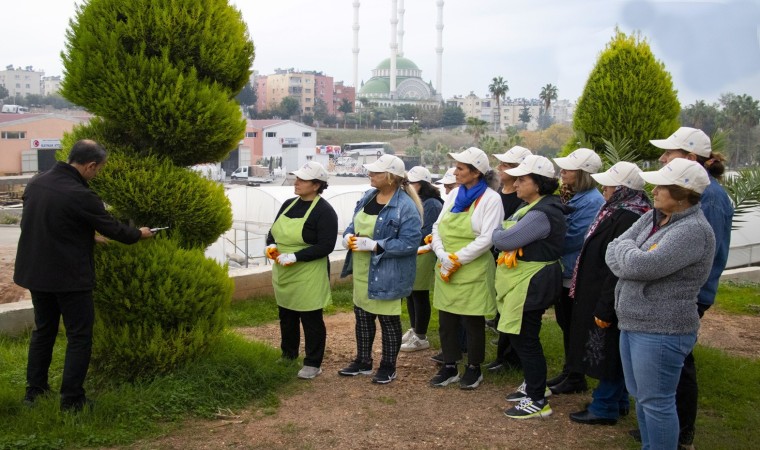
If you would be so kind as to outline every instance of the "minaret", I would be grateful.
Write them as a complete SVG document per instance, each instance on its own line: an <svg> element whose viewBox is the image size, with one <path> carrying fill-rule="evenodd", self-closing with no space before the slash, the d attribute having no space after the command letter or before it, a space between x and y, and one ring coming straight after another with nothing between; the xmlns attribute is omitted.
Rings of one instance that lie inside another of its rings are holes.
<svg viewBox="0 0 760 450"><path fill-rule="evenodd" d="M437 95L442 99L442 57L443 49L442 42L443 20L443 12L444 0L438 0L437 5L438 9L437 14L437 22L436 26L437 32L437 45L436 50L437 56L436 79L436 87Z"/></svg>
<svg viewBox="0 0 760 450"><path fill-rule="evenodd" d="M404 0L399 0L398 13L399 20L398 37L398 49L397 54L399 58L404 56L403 44L404 30L404 15L405 11L404 4Z"/></svg>
<svg viewBox="0 0 760 450"><path fill-rule="evenodd" d="M359 39L359 14L360 0L354 0L353 3L354 12L353 17L353 50L352 48L353 56L353 83L355 91L358 95L359 90L358 81L358 63L359 45L358 47Z"/></svg>
<svg viewBox="0 0 760 450"><path fill-rule="evenodd" d="M397 4L397 0L391 0L391 7L392 7L390 23L391 23L391 39L390 48L391 52L390 59L390 99L396 99L396 83L397 61L396 62L398 48L397 47L397 27L398 21Z"/></svg>

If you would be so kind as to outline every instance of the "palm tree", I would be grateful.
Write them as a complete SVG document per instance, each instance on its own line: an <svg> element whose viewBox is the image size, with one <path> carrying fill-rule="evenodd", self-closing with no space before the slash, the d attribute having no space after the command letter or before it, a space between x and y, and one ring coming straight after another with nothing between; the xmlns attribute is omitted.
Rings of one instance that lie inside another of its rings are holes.
<svg viewBox="0 0 760 450"><path fill-rule="evenodd" d="M468 117L466 120L466 127L465 131L473 137L474 145L477 145L479 141L481 136L486 133L487 122L483 120L473 117Z"/></svg>
<svg viewBox="0 0 760 450"><path fill-rule="evenodd" d="M407 133L408 137L412 138L413 140L414 146L417 147L419 138L422 134L422 132L420 126L416 123L414 123L408 128Z"/></svg>
<svg viewBox="0 0 760 450"><path fill-rule="evenodd" d="M544 105L544 114L548 114L550 106L552 101L557 100L558 96L558 92L557 87L550 83L543 87L539 95L539 99L543 101Z"/></svg>
<svg viewBox="0 0 760 450"><path fill-rule="evenodd" d="M494 77L492 83L488 87L489 91L493 97L496 103L497 114L496 115L496 131L500 130L500 115L501 117L500 103L501 101L509 90L508 84L506 80L504 80L502 76L497 76L499 77Z"/></svg>
<svg viewBox="0 0 760 450"><path fill-rule="evenodd" d="M353 106L349 100L344 98L338 109L339 111L343 113L343 127L345 130L347 114L353 111Z"/></svg>

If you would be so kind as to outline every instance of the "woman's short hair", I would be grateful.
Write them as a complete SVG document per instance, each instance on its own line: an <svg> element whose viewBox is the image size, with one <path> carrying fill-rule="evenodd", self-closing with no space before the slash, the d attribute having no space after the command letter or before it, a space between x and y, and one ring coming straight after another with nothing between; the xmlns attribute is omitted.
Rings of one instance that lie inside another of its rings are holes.
<svg viewBox="0 0 760 450"><path fill-rule="evenodd" d="M328 185L327 181L317 180L319 179L315 179L311 181L316 184L319 184L319 187L317 191L317 194L322 194L325 189L327 189Z"/></svg>
<svg viewBox="0 0 760 450"><path fill-rule="evenodd" d="M671 197L675 200L680 202L685 200L692 206L698 204L701 198L701 194L689 189L676 185L659 185L659 188L663 188L667 189Z"/></svg>
<svg viewBox="0 0 760 450"><path fill-rule="evenodd" d="M539 195L549 195L555 192L559 186L559 180L555 178L542 176L537 174L529 173L527 176L531 178L533 182L537 185Z"/></svg>
<svg viewBox="0 0 760 450"><path fill-rule="evenodd" d="M572 187L574 192L583 192L593 188L596 188L596 184L590 173L583 170L576 170L576 179L574 184Z"/></svg>

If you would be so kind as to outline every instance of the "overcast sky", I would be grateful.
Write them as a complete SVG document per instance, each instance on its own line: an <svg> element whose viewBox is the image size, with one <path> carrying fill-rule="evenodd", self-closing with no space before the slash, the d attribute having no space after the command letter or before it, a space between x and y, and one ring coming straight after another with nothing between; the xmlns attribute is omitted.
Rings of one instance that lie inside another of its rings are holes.
<svg viewBox="0 0 760 450"><path fill-rule="evenodd" d="M502 76L508 83L510 97L536 97L547 82L558 86L560 98L577 99L598 56L612 36L616 25L626 32L640 30L649 41L655 55L671 73L682 104L691 104L697 99L715 101L723 92L746 93L760 100L760 2L756 0L670 1L650 0L445 0L443 16L443 96L466 95L471 91L484 97L493 76ZM277 68L317 70L352 85L353 0L232 0L243 14L256 48L255 70L267 75ZM64 46L65 31L74 13L74 0L12 0L4 3L4 18L0 31L0 68L10 65L43 69L47 75L62 75L60 53ZM404 53L420 67L424 79L436 84L436 0L405 0ZM369 80L372 68L389 55L391 0L360 0L359 80Z"/></svg>

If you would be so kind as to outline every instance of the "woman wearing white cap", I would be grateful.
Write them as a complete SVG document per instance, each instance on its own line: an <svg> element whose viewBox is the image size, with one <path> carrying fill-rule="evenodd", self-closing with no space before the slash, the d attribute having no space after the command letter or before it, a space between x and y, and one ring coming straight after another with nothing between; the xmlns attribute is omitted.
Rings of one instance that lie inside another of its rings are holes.
<svg viewBox="0 0 760 450"><path fill-rule="evenodd" d="M576 262L587 231L605 200L598 190L591 175L599 171L603 165L601 159L595 151L587 148L581 148L570 153L567 157L555 158L554 161L560 168L561 185L560 198L567 207L566 221L567 230L561 262L563 266L563 285L562 296L555 306L556 321L562 330L565 356L567 355L569 343L569 332L573 301L569 296L569 288ZM584 373L570 372L566 360L562 371L559 375L548 380L547 384L555 395L582 392L588 389Z"/></svg>
<svg viewBox="0 0 760 450"><path fill-rule="evenodd" d="M441 198L439 190L431 184L432 178L430 172L423 166L414 166L407 174L409 182L418 194L423 207L422 238L419 245L416 268L416 277L411 295L407 299L407 307L412 327L402 336L401 351L409 352L427 349L430 345L427 336L427 332L431 312L429 294L434 282L436 257L429 244L425 241L432 231L432 227L441 212L443 200Z"/></svg>
<svg viewBox="0 0 760 450"><path fill-rule="evenodd" d="M628 230L608 245L606 252L606 261L613 274L619 278L615 291L615 310L620 331L620 348L626 387L635 400L643 448L673 449L678 447L679 425L675 400L676 390L686 356L692 351L700 324L698 311L694 306L701 288L709 276L715 249L714 234L699 205L700 197L710 182L707 172L699 163L680 158L673 160L657 172L640 173L645 181L656 185L653 191L654 209L646 213Z"/></svg>
<svg viewBox="0 0 760 450"><path fill-rule="evenodd" d="M702 210L711 226L716 237L716 250L709 278L700 290L696 304L700 318L713 303L717 292L719 279L726 266L730 242L733 211L732 202L719 182L725 170L724 157L720 154L712 151L710 138L701 130L687 127L681 127L667 139L655 140L650 141L654 146L666 150L658 160L665 165L676 158L685 158L697 162L707 170L711 182L702 194L700 202ZM678 444L689 446L693 442L698 401L698 390L696 370L693 354L689 354L685 361L678 387L677 402L681 433Z"/></svg>
<svg viewBox="0 0 760 450"><path fill-rule="evenodd" d="M490 252L492 232L503 218L503 210L498 194L487 186L487 178L495 176L489 165L488 157L482 150L472 147L462 152L448 154L457 162L455 172L457 181L460 185L449 194L443 206L443 211L433 227L432 248L439 260L440 272L435 280L434 305L439 311L439 331L444 358L444 364L438 373L430 382L432 386L443 386L459 381L461 389L475 389L482 381L481 366L485 355L485 315L492 315L496 312L494 285L495 264ZM459 338L460 320L466 329L468 363L460 382L456 363L461 357Z"/></svg>
<svg viewBox="0 0 760 450"><path fill-rule="evenodd" d="M551 394L546 385L546 362L539 336L543 313L560 298L561 286L561 273L560 260L566 229L564 207L554 192L558 186L554 166L546 157L531 154L516 168L508 169L509 174L517 178L515 184L518 196L527 204L519 209L492 233L493 244L501 253L498 261L495 284L500 315L498 331L508 334L511 342L521 361L525 380L518 389L507 396L507 400L520 403L504 412L507 417L519 419L550 416L553 412L546 397Z"/></svg>
<svg viewBox="0 0 760 450"><path fill-rule="evenodd" d="M600 380L592 395L593 400L584 411L570 414L570 419L578 423L614 425L621 414L626 415L630 408L628 394L625 388L619 349L619 331L614 310L614 289L618 279L610 270L605 261L605 252L609 243L628 229L646 212L651 209L651 202L643 191L644 181L639 175L641 171L635 164L628 162L619 162L603 173L591 175L603 188L604 204L589 228L579 257L571 284L570 295L574 302L569 334L570 340L567 363L571 372L583 373Z"/></svg>
<svg viewBox="0 0 760 450"><path fill-rule="evenodd" d="M443 185L445 190L445 194L448 195L457 185L456 177L454 174L455 168L449 168L445 173L443 177L434 184Z"/></svg>
<svg viewBox="0 0 760 450"><path fill-rule="evenodd" d="M343 376L353 376L372 373L373 362L372 347L376 331L376 319L380 322L382 341L382 355L380 364L372 379L373 383L386 384L396 378L396 362L401 343L401 299L411 294L415 278L417 252L421 238L422 206L415 191L408 182L403 161L392 155L383 155L375 163L363 165L369 173L371 187L357 204L352 221L344 233L343 246L349 250L341 276L353 275L353 295L356 324L357 356L349 365L338 372Z"/></svg>
<svg viewBox="0 0 760 450"><path fill-rule="evenodd" d="M304 326L305 352L304 365L298 373L298 378L311 379L320 374L326 339L326 332L323 316L323 308L331 302L328 255L333 251L338 230L337 214L329 203L321 199L320 195L327 187L328 174L320 163L309 161L300 169L291 173L296 176L294 188L297 197L285 201L279 211L267 238L266 256L276 261L272 269L272 281L279 312L282 356L287 359L297 359L300 342L300 325Z"/></svg>
<svg viewBox="0 0 760 450"><path fill-rule="evenodd" d="M521 146L514 146L503 154L497 154L493 156L500 161L497 169L501 183L499 193L504 211L504 220L508 219L525 202L517 196L515 184L516 178L505 171L517 167L528 156L533 155L530 150ZM499 333L495 360L486 366L489 371L496 372L506 367L517 369L521 367L520 359L509 343L509 336L503 333ZM496 330L500 316L497 311L496 318L486 321L486 325Z"/></svg>

